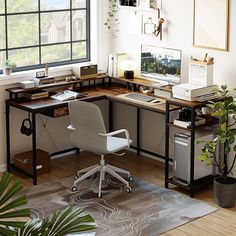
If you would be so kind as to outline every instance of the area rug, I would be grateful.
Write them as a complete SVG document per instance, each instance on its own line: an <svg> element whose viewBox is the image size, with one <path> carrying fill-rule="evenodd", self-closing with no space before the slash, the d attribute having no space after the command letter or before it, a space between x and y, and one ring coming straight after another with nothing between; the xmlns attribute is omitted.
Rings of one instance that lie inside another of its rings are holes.
<svg viewBox="0 0 236 236"><path fill-rule="evenodd" d="M127 236L141 235L150 236L155 236L165 232L203 216L216 211L217 209L179 193L156 185L135 177L131 184L132 192L127 194L124 187L117 181L108 177L103 187L104 189L103 198L96 198L97 181L94 177L84 181L78 186L78 192L74 193L70 191L70 187L73 181L73 177L67 177L60 180L39 185L25 190L29 200L28 205L32 210L33 216L42 218L47 216L54 210L63 208L69 205L75 205L82 208L93 216L97 224L97 231L96 235L103 236L116 236L120 235Z"/></svg>

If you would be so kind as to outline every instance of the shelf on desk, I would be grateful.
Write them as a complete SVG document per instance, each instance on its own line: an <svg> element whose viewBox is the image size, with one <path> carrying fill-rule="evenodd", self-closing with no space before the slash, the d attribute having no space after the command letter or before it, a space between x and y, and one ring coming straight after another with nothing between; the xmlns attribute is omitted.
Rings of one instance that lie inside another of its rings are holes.
<svg viewBox="0 0 236 236"><path fill-rule="evenodd" d="M63 86L67 86L79 83L81 83L89 81L93 81L101 79L104 79L108 77L105 73L101 74L98 74L98 76L94 78L79 79L72 81L66 82L68 81L63 80L59 80L54 83L43 85L38 86L31 88L19 88L21 87L8 88L4 91L6 91L12 94L15 94L24 92L31 91L39 89L45 89L57 87Z"/></svg>
<svg viewBox="0 0 236 236"><path fill-rule="evenodd" d="M120 81L133 84L137 85L146 86L152 88L157 88L164 91L172 92L172 87L174 86L170 85L159 87L157 86L158 82L153 81L141 78L136 78L136 77L133 79L126 79L123 77L113 77L112 79L119 81Z"/></svg>
<svg viewBox="0 0 236 236"><path fill-rule="evenodd" d="M213 126L217 124L218 124L219 121L217 119L213 120L213 121L209 123L208 121L208 123L196 126L195 127L196 132L197 130L204 129L204 128ZM168 126L180 129L185 130L190 132L191 131L191 127L187 128L177 125L173 124L173 122L169 123L168 122Z"/></svg>
<svg viewBox="0 0 236 236"><path fill-rule="evenodd" d="M203 187L206 185L208 185L214 181L212 180L216 177L212 175L208 175L210 176L206 176L202 178L195 180L194 179L195 190ZM190 189L190 185L186 183L186 185L183 181L183 183L180 181L176 180L172 177L170 178L168 178L167 181L169 183L176 186L181 187L188 190Z"/></svg>

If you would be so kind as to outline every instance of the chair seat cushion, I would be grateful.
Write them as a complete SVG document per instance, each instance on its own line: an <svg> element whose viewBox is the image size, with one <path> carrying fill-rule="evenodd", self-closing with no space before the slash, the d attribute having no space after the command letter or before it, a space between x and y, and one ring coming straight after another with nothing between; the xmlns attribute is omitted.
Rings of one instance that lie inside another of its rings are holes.
<svg viewBox="0 0 236 236"><path fill-rule="evenodd" d="M115 137L108 136L107 139L107 149L109 153L111 153L122 150L122 149L126 149L128 147L127 142L127 140L123 138ZM132 140L129 140L130 143L132 143Z"/></svg>

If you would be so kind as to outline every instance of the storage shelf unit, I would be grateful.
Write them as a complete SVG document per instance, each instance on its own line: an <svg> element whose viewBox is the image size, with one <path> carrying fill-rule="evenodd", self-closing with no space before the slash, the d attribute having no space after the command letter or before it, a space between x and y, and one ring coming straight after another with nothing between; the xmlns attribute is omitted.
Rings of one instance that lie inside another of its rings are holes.
<svg viewBox="0 0 236 236"><path fill-rule="evenodd" d="M197 180L194 180L194 169L195 147L195 135L197 130L202 129L208 125L195 126L194 124L195 116L195 110L204 106L208 103L208 101L204 102L191 102L173 98L166 100L166 122L165 129L166 133L165 138L165 187L168 188L170 184L178 186L188 190L189 192L190 197L194 197L194 192L200 187L212 181L212 176L208 176ZM172 127L180 129L181 129L190 133L191 138L190 169L190 181L189 185L183 184L180 182L175 181L170 174L169 167L169 163L173 161L169 156L169 138L170 128ZM191 111L191 124L193 124L190 128L186 128L179 126L173 124L170 120L170 107L174 105L180 107L186 107L190 109ZM215 124L215 122L212 123Z"/></svg>

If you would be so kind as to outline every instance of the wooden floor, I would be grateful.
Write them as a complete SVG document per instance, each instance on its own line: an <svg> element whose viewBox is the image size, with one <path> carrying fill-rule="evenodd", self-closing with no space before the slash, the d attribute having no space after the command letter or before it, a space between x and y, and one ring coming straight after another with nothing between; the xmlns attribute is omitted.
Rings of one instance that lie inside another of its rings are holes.
<svg viewBox="0 0 236 236"><path fill-rule="evenodd" d="M163 234L165 236L198 236L196 235L205 236L236 236L236 207L229 209L224 209L220 208L217 212L211 214L194 221ZM111 156L107 156L106 161L110 164L129 170L133 175L164 187L164 164L146 157L137 156L133 153L129 152L124 156L123 157ZM55 180L67 176L74 175L76 171L85 167L98 163L100 157L89 153L83 152L79 155L74 155L52 160L52 168L51 173L40 175L38 179L38 184ZM195 198L203 201L213 206L217 207L213 199L212 189L210 185L209 188L203 190L195 195ZM16 179L21 179L25 187L29 187L32 186L32 180L24 177L20 177L19 175L14 175ZM177 191L181 191L181 189L176 189Z"/></svg>

